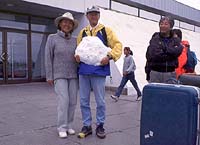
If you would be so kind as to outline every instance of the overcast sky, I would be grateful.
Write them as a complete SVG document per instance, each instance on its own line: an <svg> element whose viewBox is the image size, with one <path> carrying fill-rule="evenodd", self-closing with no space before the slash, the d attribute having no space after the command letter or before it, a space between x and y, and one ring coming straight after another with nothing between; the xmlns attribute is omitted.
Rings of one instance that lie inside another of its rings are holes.
<svg viewBox="0 0 200 145"><path fill-rule="evenodd" d="M177 1L185 4L195 8L199 10L200 10L200 0L175 0Z"/></svg>

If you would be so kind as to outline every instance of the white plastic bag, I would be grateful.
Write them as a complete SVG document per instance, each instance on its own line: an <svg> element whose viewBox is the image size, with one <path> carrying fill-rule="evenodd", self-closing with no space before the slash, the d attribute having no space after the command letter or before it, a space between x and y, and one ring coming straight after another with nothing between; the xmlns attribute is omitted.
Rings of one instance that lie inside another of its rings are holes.
<svg viewBox="0 0 200 145"><path fill-rule="evenodd" d="M110 48L105 46L103 43L98 37L94 36L86 36L88 37L84 37L76 49L75 54L80 56L80 61L90 65L94 65L96 66L100 65L100 61L105 57L107 56L108 52L112 51L111 50Z"/></svg>

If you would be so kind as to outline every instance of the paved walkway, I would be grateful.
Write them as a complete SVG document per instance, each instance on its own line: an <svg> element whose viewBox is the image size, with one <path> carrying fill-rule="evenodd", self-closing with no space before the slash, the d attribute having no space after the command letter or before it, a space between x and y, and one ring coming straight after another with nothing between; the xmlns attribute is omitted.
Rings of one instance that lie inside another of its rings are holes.
<svg viewBox="0 0 200 145"><path fill-rule="evenodd" d="M6 85L0 85L0 145L139 145L139 136L140 114L141 102L133 101L137 98L134 96L121 96L121 99L116 104L110 97L110 93L107 91L106 98L107 111L105 127L107 135L105 139L100 139L96 137L95 133L94 134L84 139L80 139L75 136L70 136L66 139L62 139L58 138L56 128L56 114L57 99L52 88L45 83L30 83L28 84ZM82 128L80 108L78 99L78 103L75 116L74 129L78 132ZM95 103L93 93L91 98L91 103L93 118L95 120ZM95 121L93 127L94 132L95 130Z"/></svg>

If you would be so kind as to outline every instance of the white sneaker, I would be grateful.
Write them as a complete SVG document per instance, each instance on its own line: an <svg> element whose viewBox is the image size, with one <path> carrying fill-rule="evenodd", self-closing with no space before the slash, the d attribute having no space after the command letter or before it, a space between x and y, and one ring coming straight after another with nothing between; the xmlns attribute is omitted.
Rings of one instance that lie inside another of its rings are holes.
<svg viewBox="0 0 200 145"><path fill-rule="evenodd" d="M58 133L59 137L62 138L67 138L67 132L61 131L59 132Z"/></svg>
<svg viewBox="0 0 200 145"><path fill-rule="evenodd" d="M75 134L75 130L71 129L68 129L67 132L69 135L74 135Z"/></svg>
<svg viewBox="0 0 200 145"><path fill-rule="evenodd" d="M119 99L119 97L114 95L111 95L111 98L115 100L117 102Z"/></svg>

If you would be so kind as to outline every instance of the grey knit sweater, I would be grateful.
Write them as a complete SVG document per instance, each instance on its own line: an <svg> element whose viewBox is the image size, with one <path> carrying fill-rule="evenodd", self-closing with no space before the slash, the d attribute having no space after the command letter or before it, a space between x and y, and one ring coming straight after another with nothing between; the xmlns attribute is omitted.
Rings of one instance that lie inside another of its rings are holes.
<svg viewBox="0 0 200 145"><path fill-rule="evenodd" d="M48 37L45 49L45 59L46 79L49 80L53 80L63 78L69 79L70 78L77 78L77 64L74 57L76 46L76 39L74 38L67 38L63 32L59 31L55 34L52 34Z"/></svg>
<svg viewBox="0 0 200 145"><path fill-rule="evenodd" d="M125 72L125 71L129 73L130 73L134 71L135 71L136 67L135 63L132 56L130 55L126 56L125 55L123 67L123 72Z"/></svg>

